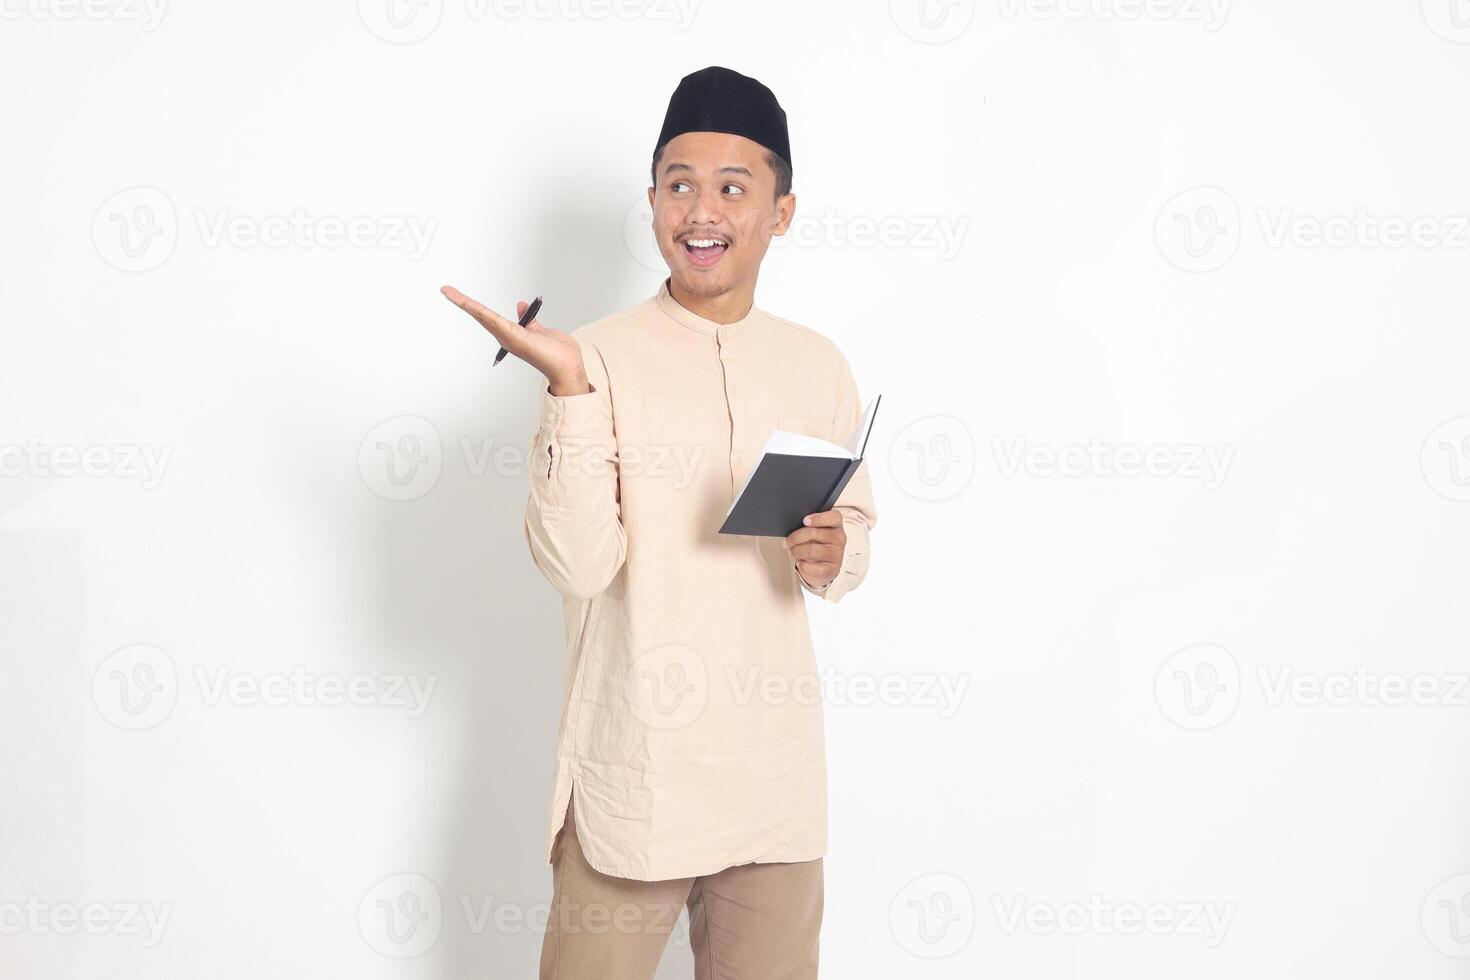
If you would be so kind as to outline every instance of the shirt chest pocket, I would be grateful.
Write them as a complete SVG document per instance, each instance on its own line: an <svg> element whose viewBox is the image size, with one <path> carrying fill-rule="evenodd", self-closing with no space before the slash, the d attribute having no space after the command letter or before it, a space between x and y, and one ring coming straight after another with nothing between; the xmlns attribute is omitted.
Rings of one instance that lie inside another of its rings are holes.
<svg viewBox="0 0 1470 980"><path fill-rule="evenodd" d="M776 428L783 431L810 436L824 440L831 441L830 420L819 417L802 417L788 416L778 418Z"/></svg>

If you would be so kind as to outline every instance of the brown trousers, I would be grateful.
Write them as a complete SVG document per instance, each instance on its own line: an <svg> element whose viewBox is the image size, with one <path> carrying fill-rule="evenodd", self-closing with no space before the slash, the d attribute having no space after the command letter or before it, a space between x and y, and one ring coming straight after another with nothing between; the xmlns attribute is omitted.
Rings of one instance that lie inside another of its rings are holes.
<svg viewBox="0 0 1470 980"><path fill-rule="evenodd" d="M823 861L739 865L711 875L649 882L605 875L588 865L576 836L570 804L565 823L555 842L552 857L554 891L540 960L540 980L651 980L683 906L688 908L696 980L816 980L819 934L823 908Z"/></svg>

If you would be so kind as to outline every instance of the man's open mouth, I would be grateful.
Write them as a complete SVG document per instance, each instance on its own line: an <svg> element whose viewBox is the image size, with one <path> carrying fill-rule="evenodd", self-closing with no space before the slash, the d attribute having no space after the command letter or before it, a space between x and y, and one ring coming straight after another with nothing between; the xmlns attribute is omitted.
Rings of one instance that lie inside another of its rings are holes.
<svg viewBox="0 0 1470 980"><path fill-rule="evenodd" d="M694 265L702 268L711 266L718 262L729 247L727 242L720 238L691 238L683 240L683 247Z"/></svg>

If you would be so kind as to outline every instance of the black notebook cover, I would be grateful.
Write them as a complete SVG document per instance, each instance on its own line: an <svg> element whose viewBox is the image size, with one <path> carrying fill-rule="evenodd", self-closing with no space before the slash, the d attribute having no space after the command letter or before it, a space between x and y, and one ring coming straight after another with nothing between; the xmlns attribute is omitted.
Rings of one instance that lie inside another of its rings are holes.
<svg viewBox="0 0 1470 980"><path fill-rule="evenodd" d="M880 394L865 412L847 447L856 458L765 452L720 529L721 534L785 537L801 527L805 515L829 511L861 464L881 396ZM780 432L771 437L776 442Z"/></svg>
<svg viewBox="0 0 1470 980"><path fill-rule="evenodd" d="M768 453L764 456L737 503L721 528L720 533L745 535L785 537L801 527L805 515L830 510L860 464L861 460Z"/></svg>

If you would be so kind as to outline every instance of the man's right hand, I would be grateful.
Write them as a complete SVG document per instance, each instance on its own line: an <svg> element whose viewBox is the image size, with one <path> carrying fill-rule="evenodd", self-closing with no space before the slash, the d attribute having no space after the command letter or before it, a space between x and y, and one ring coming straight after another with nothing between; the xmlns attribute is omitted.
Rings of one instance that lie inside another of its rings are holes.
<svg viewBox="0 0 1470 980"><path fill-rule="evenodd" d="M543 326L536 319L524 328L450 286L443 286L440 291L446 298L474 318L510 353L528 362L548 378L550 394L558 396L582 394L592 390L586 376L580 345L570 334ZM524 302L517 302L517 317L523 316L528 305Z"/></svg>

